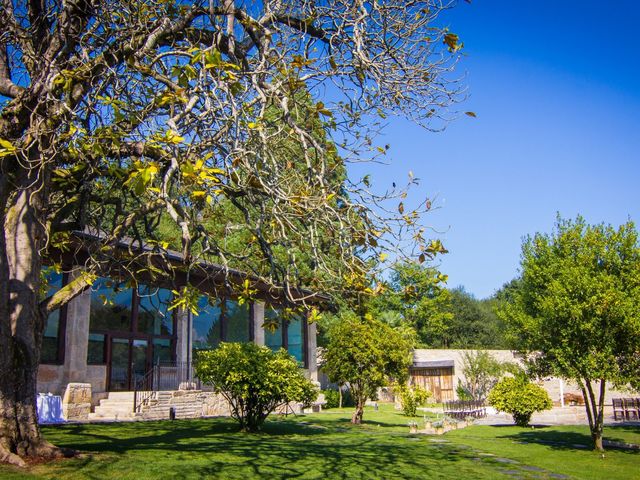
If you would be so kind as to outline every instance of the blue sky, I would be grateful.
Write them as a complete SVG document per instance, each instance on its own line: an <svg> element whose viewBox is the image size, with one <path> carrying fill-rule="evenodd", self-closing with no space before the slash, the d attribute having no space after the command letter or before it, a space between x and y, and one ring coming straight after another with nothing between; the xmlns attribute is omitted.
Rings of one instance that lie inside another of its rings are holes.
<svg viewBox="0 0 640 480"><path fill-rule="evenodd" d="M456 120L442 133L430 133L403 120L392 120L385 132L382 142L391 144L392 165L369 168L377 185L392 178L402 182L410 169L422 180L417 197L437 195L439 209L425 219L438 230L450 253L441 258L441 270L449 276L449 287L461 285L479 298L487 297L517 274L522 236L552 229L557 211L565 218L581 214L591 223L605 222L618 225L630 218L640 223L640 55L636 34L640 19L640 6L631 0L614 2L476 1L469 5L463 2L446 16L449 26L464 40L466 56L460 66L466 73L470 97L460 108L477 112L477 119L465 117Z"/></svg>

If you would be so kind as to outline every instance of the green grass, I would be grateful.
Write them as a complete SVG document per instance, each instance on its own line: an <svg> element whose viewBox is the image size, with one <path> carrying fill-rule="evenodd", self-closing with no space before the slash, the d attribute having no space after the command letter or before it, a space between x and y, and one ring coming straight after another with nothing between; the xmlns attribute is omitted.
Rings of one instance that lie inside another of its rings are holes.
<svg viewBox="0 0 640 480"><path fill-rule="evenodd" d="M260 478L335 479L347 478L394 479L547 479L562 474L579 479L640 479L640 454L610 450L603 460L597 453L572 446L576 444L588 444L588 431L581 427L551 427L531 430L514 427L470 427L438 437L408 434L407 422L411 420L394 411L390 405L382 405L379 412L367 409L363 426L352 426L349 422L351 410L331 410L318 414L269 420L262 434L243 434L238 432L234 422L226 419L56 426L43 428L46 437L55 444L80 450L80 457L31 467L27 472L0 466L0 478L13 480L41 478L56 479L197 479L204 478L245 479ZM607 429L608 437L640 443L640 427Z"/></svg>

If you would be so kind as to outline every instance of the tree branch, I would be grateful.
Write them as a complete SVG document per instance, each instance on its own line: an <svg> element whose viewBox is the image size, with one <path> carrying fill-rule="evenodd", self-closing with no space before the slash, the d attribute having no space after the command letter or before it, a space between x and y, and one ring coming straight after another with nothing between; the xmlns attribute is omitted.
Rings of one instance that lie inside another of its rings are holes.
<svg viewBox="0 0 640 480"><path fill-rule="evenodd" d="M55 310L65 305L74 298L91 286L96 278L95 274L82 270L77 276L55 293L44 300L39 304L45 316L49 314Z"/></svg>
<svg viewBox="0 0 640 480"><path fill-rule="evenodd" d="M0 94L12 98L16 98L25 88L20 87L12 82L7 52L7 46L3 42L0 46Z"/></svg>

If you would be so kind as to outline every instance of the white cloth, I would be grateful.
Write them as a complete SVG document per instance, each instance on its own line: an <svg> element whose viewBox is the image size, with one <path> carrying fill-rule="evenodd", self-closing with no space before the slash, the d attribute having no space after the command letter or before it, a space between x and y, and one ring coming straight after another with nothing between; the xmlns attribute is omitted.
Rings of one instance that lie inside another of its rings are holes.
<svg viewBox="0 0 640 480"><path fill-rule="evenodd" d="M62 400L61 396L53 395L50 393L46 394L40 393L37 398L37 407L38 421L40 424L47 423L61 423L65 421L62 415Z"/></svg>

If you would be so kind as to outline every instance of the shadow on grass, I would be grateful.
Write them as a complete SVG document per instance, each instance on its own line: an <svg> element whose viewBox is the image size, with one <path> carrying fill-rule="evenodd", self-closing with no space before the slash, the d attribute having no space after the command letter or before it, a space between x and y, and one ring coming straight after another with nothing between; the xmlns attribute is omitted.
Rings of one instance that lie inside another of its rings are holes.
<svg viewBox="0 0 640 480"><path fill-rule="evenodd" d="M136 469L136 478L242 478L327 478L376 478L376 472L384 472L384 477L421 478L448 470L455 476L456 466L461 461L470 464L474 453L461 451L452 445L435 445L420 439L403 436L373 436L341 433L292 421L268 422L263 434L242 434L232 421L220 419L210 420L130 423L91 425L69 425L45 429L46 437L55 443L86 452L84 456L70 462L56 465L56 473L85 478L130 478L119 474L128 466Z"/></svg>
<svg viewBox="0 0 640 480"><path fill-rule="evenodd" d="M539 444L548 446L553 449L560 450L584 450L586 451L593 450L593 442L589 433L573 432L571 431L557 430L550 426L546 426L507 435L501 435L497 438L502 438L509 439L516 442L526 444ZM625 440L616 437L614 432L609 429L605 429L604 440L617 441L621 442ZM639 455L639 451L623 450L618 451L633 455Z"/></svg>

